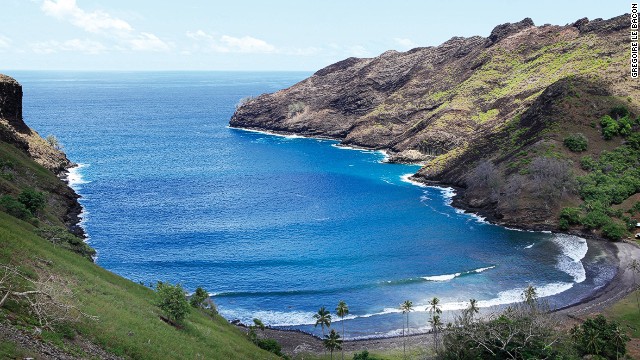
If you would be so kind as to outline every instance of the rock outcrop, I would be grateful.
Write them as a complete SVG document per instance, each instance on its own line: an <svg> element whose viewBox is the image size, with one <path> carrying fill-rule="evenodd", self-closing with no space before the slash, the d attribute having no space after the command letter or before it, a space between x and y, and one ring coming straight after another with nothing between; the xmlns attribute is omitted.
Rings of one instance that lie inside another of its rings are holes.
<svg viewBox="0 0 640 360"><path fill-rule="evenodd" d="M562 147L562 135L569 131L598 132L589 125L607 112L606 107L622 103L637 113L640 88L630 76L628 66L628 14L606 20L581 19L566 26L546 25L537 27L529 17L517 23L496 26L487 39L476 35L469 38L455 37L438 46L416 48L406 52L388 51L375 58L350 58L323 68L310 77L286 89L244 100L231 119L230 126L340 139L343 144L390 151L390 161L418 162L425 165L415 177L423 181L433 181L465 188L471 171L480 161L488 159L497 164L499 170L506 178L514 171L509 148L521 153L535 148L538 153L551 146ZM543 206L533 198L521 207L502 207L499 193L489 206L494 219L511 225L554 228L559 208L545 204L545 216L527 220L522 208ZM569 105L564 101L573 96L569 84L586 97ZM471 207L462 192L457 199L460 206ZM550 115L541 110L553 105L554 114ZM542 120L551 115L554 121Z"/></svg>
<svg viewBox="0 0 640 360"><path fill-rule="evenodd" d="M5 142L21 150L37 163L53 173L59 177L64 177L68 169L74 165L60 149L56 148L55 144L44 139L35 131L29 128L23 120L22 111L22 86L14 79L0 73L0 142ZM80 237L85 237L84 231L79 225L82 208L78 201L79 197L65 182L61 180L54 182L36 182L37 176L28 174L18 174L25 179L14 180L46 192L49 196L48 200L52 213L64 223L71 232ZM16 190L14 186L2 183L0 187L0 195L8 194ZM11 163L11 161L0 157L0 164ZM0 170L2 170L5 165L1 165Z"/></svg>
<svg viewBox="0 0 640 360"><path fill-rule="evenodd" d="M14 79L6 75L0 74L0 139L8 142L28 152L31 157L38 163L57 174L61 174L73 164L68 159L65 154L43 138L36 132L28 127L23 120L22 115L22 86Z"/></svg>

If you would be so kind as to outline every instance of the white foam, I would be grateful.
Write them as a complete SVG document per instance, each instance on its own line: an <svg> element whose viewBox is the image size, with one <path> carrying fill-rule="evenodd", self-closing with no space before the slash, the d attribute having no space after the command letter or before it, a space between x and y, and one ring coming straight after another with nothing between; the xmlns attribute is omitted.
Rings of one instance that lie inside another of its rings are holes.
<svg viewBox="0 0 640 360"><path fill-rule="evenodd" d="M409 178L415 174L411 173L407 173L409 174L405 174L400 177L403 182L409 183L416 186L425 188L429 186L411 179Z"/></svg>
<svg viewBox="0 0 640 360"><path fill-rule="evenodd" d="M73 190L77 191L82 187L79 185L85 184L90 182L84 179L82 174L81 169L85 168L89 166L88 164L81 164L81 163L76 166L69 169L67 176L67 181L69 185Z"/></svg>
<svg viewBox="0 0 640 360"><path fill-rule="evenodd" d="M558 256L557 268L562 271L572 276L576 283L582 283L586 278L586 272L581 260L587 255L588 247L586 240L577 236L562 234L557 234L550 240L560 248L561 252Z"/></svg>
<svg viewBox="0 0 640 360"><path fill-rule="evenodd" d="M485 267L463 272L453 273L455 274L448 274L431 276L421 277L424 279L428 281L436 281L440 282L444 281L448 281L465 274L478 273L480 273L487 270L495 268L495 264L494 266Z"/></svg>
<svg viewBox="0 0 640 360"><path fill-rule="evenodd" d="M525 245L525 249L529 249L533 247L534 245L534 243L531 244L526 246Z"/></svg>

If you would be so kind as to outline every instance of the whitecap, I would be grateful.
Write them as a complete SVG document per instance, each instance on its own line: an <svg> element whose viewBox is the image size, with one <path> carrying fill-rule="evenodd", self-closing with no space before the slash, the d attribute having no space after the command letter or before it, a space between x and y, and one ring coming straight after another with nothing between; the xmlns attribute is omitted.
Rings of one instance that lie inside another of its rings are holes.
<svg viewBox="0 0 640 360"><path fill-rule="evenodd" d="M424 184L417 181L411 179L410 177L414 175L413 173L409 173L401 176L401 181L420 187L426 188L428 186Z"/></svg>
<svg viewBox="0 0 640 360"><path fill-rule="evenodd" d="M90 182L85 180L81 171L84 168L88 167L90 165L80 163L73 167L68 170L67 179L68 184L73 190L77 191L82 187L79 185L85 184Z"/></svg>
<svg viewBox="0 0 640 360"><path fill-rule="evenodd" d="M586 255L588 250L588 246L586 240L577 236L562 234L557 234L550 240L560 248L561 252L557 257L557 268L573 277L574 280L577 284L583 282L586 278L586 271L581 261Z"/></svg>
<svg viewBox="0 0 640 360"><path fill-rule="evenodd" d="M467 274L476 273L480 273L490 269L492 269L496 267L494 264L493 266L485 267L467 271L450 274L438 275L421 277L424 279L428 281L438 281L436 282L448 281L460 276Z"/></svg>
<svg viewBox="0 0 640 360"><path fill-rule="evenodd" d="M529 249L533 247L535 243L533 243L524 247L525 249Z"/></svg>

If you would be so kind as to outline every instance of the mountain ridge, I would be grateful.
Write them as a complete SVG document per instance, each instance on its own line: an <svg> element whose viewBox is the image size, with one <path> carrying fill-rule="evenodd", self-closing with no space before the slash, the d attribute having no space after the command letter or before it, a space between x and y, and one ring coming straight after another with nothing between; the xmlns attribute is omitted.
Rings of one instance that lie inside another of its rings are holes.
<svg viewBox="0 0 640 360"><path fill-rule="evenodd" d="M608 20L583 18L565 26L551 25L535 26L531 18L496 26L488 37L454 37L438 46L417 48L404 52L388 51L375 58L362 59L348 58L319 70L310 77L286 89L243 100L230 120L230 126L338 139L345 145L388 150L391 161L419 163L423 166L413 179L459 188L454 205L482 214L497 223L531 229L557 230L559 213L563 206L574 205L580 201L577 191L568 192L560 202L537 200L526 191L520 195L531 200L520 206L505 206L508 196L503 188L492 199L483 201L468 192L473 171L483 160L489 160L503 182L513 180L512 156L508 156L509 144L497 146L486 139L509 141L514 154L532 151L541 156L552 153L572 164L572 171L579 176L578 157L562 147L562 137L572 132L586 132L594 145L592 150L614 149L620 141L606 142L599 138L599 128L590 126L615 106L625 106L637 115L640 89L628 74L627 63L629 14L624 14ZM581 104L568 104L574 96L584 96ZM583 120L574 119L574 112L585 116Z"/></svg>

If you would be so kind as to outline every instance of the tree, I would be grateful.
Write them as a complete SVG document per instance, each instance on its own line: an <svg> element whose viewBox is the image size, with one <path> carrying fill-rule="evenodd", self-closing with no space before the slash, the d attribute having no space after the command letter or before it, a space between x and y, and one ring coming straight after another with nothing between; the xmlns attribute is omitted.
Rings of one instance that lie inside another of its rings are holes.
<svg viewBox="0 0 640 360"><path fill-rule="evenodd" d="M523 291L522 295L524 300L527 305L534 307L537 303L537 292L535 287L531 285L530 285Z"/></svg>
<svg viewBox="0 0 640 360"><path fill-rule="evenodd" d="M564 145L572 151L575 152L581 152L586 151L588 145L588 141L584 134L580 133L575 133L577 134L572 134L567 137L563 140Z"/></svg>
<svg viewBox="0 0 640 360"><path fill-rule="evenodd" d="M340 300L336 308L336 314L341 318L342 326L342 338L344 339L345 330L344 329L344 317L349 314L349 309L347 304L344 301ZM344 360L344 350L342 350L342 359Z"/></svg>
<svg viewBox="0 0 640 360"><path fill-rule="evenodd" d="M607 321L604 316L599 315L594 318L588 319L579 326L574 326L571 332L580 356L591 355L596 355L608 359L618 359L622 357L626 354L626 344L630 339L621 329L618 323L614 321Z"/></svg>
<svg viewBox="0 0 640 360"><path fill-rule="evenodd" d="M637 276L640 272L640 262L636 259L634 259L626 268L632 271L633 271L634 283L634 287L636 295L637 305L639 313L640 313L640 299L638 296L638 291Z"/></svg>
<svg viewBox="0 0 640 360"><path fill-rule="evenodd" d="M331 359L333 359L333 351L336 350L341 350L342 348L341 343L342 345L343 340L340 339L340 335L333 329L331 329L330 333L324 337L323 341L325 348L330 349Z"/></svg>
<svg viewBox="0 0 640 360"><path fill-rule="evenodd" d="M202 287L198 287L195 291L191 296L189 301L191 306L195 308L204 308L206 305L206 301L209 297L209 295Z"/></svg>
<svg viewBox="0 0 640 360"><path fill-rule="evenodd" d="M162 282L158 281L156 288L157 299L157 305L165 314L168 320L178 324L181 323L190 311L190 305L185 296L185 292L180 284L172 285L167 282Z"/></svg>
<svg viewBox="0 0 640 360"><path fill-rule="evenodd" d="M479 308L478 303L476 299L471 299L470 298L468 307L464 310L469 317L472 322L474 317L474 316L479 313Z"/></svg>
<svg viewBox="0 0 640 360"><path fill-rule="evenodd" d="M56 150L60 150L63 148L62 147L59 141L55 135L51 134L48 134L45 139L48 144L53 148Z"/></svg>
<svg viewBox="0 0 640 360"><path fill-rule="evenodd" d="M314 327L316 327L320 325L322 329L323 337L325 336L324 330L325 326L329 328L331 324L331 316L330 312L324 307L326 306L322 306L314 316L313 316L316 321Z"/></svg>
<svg viewBox="0 0 640 360"><path fill-rule="evenodd" d="M45 193L34 190L33 188L27 188L18 195L17 199L20 203L24 204L27 209L35 216L37 216L38 211L45 207L46 200Z"/></svg>
<svg viewBox="0 0 640 360"><path fill-rule="evenodd" d="M413 305L412 301L408 300L407 300L400 305L400 309L401 309L403 314L406 314L406 322L407 334L409 331L409 314L413 309ZM405 359L406 357L406 341L404 329L405 329L404 324L404 320L403 323L403 349Z"/></svg>
<svg viewBox="0 0 640 360"><path fill-rule="evenodd" d="M436 353L438 350L438 334L439 330L442 326L442 322L440 320L440 316L439 316L442 312L441 308L440 301L437 297L433 297L429 302L429 311L432 318L428 321L432 326L432 330L434 338L434 344Z"/></svg>

